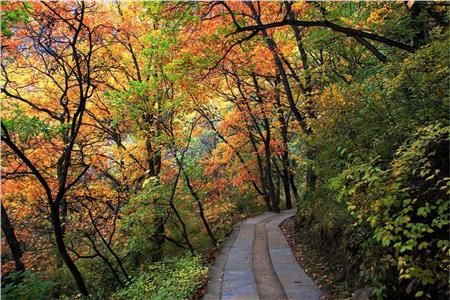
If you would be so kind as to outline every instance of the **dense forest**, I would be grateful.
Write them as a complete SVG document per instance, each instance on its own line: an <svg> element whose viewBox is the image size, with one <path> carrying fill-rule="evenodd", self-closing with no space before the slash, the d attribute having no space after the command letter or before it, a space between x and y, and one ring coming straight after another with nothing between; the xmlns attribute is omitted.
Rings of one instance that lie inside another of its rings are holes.
<svg viewBox="0 0 450 300"><path fill-rule="evenodd" d="M335 292L329 299L348 299L357 288L373 287L373 299L448 299L449 275L449 68L448 2L243 2L155 2L89 1L1 2L1 223L2 299L199 299L207 280L209 262L237 222L265 211L279 212L296 206L295 227L316 243L323 256L341 269L334 274Z"/></svg>

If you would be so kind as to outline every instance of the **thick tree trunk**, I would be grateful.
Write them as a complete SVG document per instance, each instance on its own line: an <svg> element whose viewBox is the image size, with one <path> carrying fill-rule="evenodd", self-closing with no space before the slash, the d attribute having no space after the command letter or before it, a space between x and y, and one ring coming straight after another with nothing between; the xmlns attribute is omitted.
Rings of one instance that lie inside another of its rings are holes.
<svg viewBox="0 0 450 300"><path fill-rule="evenodd" d="M273 212L279 213L280 211L275 191L275 189L271 172L270 151L265 151L266 153L266 158L267 160L265 168L265 172L268 190L268 191Z"/></svg>
<svg viewBox="0 0 450 300"><path fill-rule="evenodd" d="M53 202L50 206L51 213L50 217L51 217L55 239L58 251L61 257L71 273L81 294L87 297L89 293L85 284L82 276L74 262L68 253L64 240L64 235L59 213L59 208Z"/></svg>
<svg viewBox="0 0 450 300"><path fill-rule="evenodd" d="M11 223L8 215L6 209L2 202L1 207L1 227L6 240L9 247L11 251L15 264L15 268L17 272L25 271L25 267L22 261L22 256L23 254L21 248L20 243L15 234L14 228Z"/></svg>
<svg viewBox="0 0 450 300"><path fill-rule="evenodd" d="M271 204L274 212L279 213L280 211L278 201L276 196L275 189L272 176L271 157L270 144L271 139L270 128L267 118L264 118L264 124L266 135L264 142L265 164L265 173L266 183Z"/></svg>
<svg viewBox="0 0 450 300"><path fill-rule="evenodd" d="M283 175L280 173L278 168L276 168L276 170L275 175L276 173L275 180L274 178L276 189L275 187L276 196L276 200L279 206L281 202L281 181L283 181ZM274 164L276 164L276 162L271 162Z"/></svg>
<svg viewBox="0 0 450 300"><path fill-rule="evenodd" d="M155 225L156 229L150 238L154 245L153 252L152 250L151 260L154 262L161 260L163 256L162 249L165 239L165 222L164 218L158 215L158 212L156 212L155 219ZM161 164L161 159L160 152L156 152L152 144L152 140L153 136L148 136L146 140L146 158L149 170L148 177L158 177L160 172ZM157 199L154 199L153 204L155 206L159 205ZM152 126L152 122L148 116L146 121ZM158 128L157 133L160 134L159 130Z"/></svg>
<svg viewBox="0 0 450 300"><path fill-rule="evenodd" d="M289 159L288 154L286 149L285 154L284 152L282 156L283 164L283 176L284 180L283 180L285 196L285 206L287 210L292 208L291 194L290 192L289 163Z"/></svg>
<svg viewBox="0 0 450 300"><path fill-rule="evenodd" d="M287 121L284 115L283 109L281 105L280 96L278 91L279 77L278 75L275 83L276 91L275 98L277 106L278 118L280 122L281 126L282 144L283 142L284 151L282 155L282 164L283 168L282 173L283 179L283 183L285 195L285 205L286 209L291 209L292 205L290 189L289 153L288 144L288 126Z"/></svg>
<svg viewBox="0 0 450 300"><path fill-rule="evenodd" d="M152 236L150 237L155 246L152 252L152 256L151 258L153 262L159 261L163 258L162 248L165 238L165 227L164 220L161 218L156 217L155 221L156 229Z"/></svg>
<svg viewBox="0 0 450 300"><path fill-rule="evenodd" d="M64 237L66 230L67 209L67 205L66 198L64 197L61 202L60 208L61 224L61 230ZM57 255L56 260L56 270L58 271L62 269L64 265L64 261L60 255ZM61 289L62 287L60 283L58 283L53 292L53 297L56 298L60 298Z"/></svg>
<svg viewBox="0 0 450 300"><path fill-rule="evenodd" d="M294 176L292 172L289 172L289 177L290 185L292 189L293 195L294 193L294 198L296 202L296 205L298 205L300 200L300 197L298 193L298 190L295 183Z"/></svg>
<svg viewBox="0 0 450 300"><path fill-rule="evenodd" d="M426 43L426 41L429 36L429 24L428 26L429 19L423 16L426 14L426 9L427 3L423 2L415 1L410 10L411 18L411 25L415 30L415 34L412 39L414 47L418 48Z"/></svg>
<svg viewBox="0 0 450 300"><path fill-rule="evenodd" d="M304 133L308 134L308 135L312 133L311 128L307 125L305 116L302 114L296 106L287 74L284 67L281 59L277 52L276 45L275 41L268 35L267 30L263 29L262 28L261 32L266 41L268 47L272 54L280 76L286 95L290 108L294 116L300 125ZM315 189L316 176L311 166L307 172L307 180L306 184L307 188L307 192ZM253 18L259 26L263 25L259 16L254 6L251 2L246 2L252 12Z"/></svg>

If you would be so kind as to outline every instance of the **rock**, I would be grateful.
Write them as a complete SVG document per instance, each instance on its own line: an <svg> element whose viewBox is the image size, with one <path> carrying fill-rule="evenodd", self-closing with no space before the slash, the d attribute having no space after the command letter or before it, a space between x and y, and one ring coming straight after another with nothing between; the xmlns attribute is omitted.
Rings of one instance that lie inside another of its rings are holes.
<svg viewBox="0 0 450 300"><path fill-rule="evenodd" d="M356 290L354 293L352 300L369 300L373 299L374 293L374 288L372 287L367 287L369 288L364 288Z"/></svg>

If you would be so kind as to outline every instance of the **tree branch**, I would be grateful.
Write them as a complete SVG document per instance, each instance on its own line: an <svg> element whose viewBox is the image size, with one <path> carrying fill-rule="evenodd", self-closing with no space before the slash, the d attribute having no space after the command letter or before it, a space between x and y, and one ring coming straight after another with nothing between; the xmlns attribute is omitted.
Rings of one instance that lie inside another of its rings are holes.
<svg viewBox="0 0 450 300"><path fill-rule="evenodd" d="M331 22L327 20L319 21L309 21L290 19L286 19L279 22L275 22L266 24L256 25L241 27L237 28L233 33L227 35L227 36L242 32L250 31L257 32L267 29L281 27L289 25L307 27L323 27L332 29L334 31L339 32L351 37L355 37L363 38L380 42L409 52L413 52L417 50L415 47L378 35L374 33L370 33L365 31L341 26L337 24Z"/></svg>

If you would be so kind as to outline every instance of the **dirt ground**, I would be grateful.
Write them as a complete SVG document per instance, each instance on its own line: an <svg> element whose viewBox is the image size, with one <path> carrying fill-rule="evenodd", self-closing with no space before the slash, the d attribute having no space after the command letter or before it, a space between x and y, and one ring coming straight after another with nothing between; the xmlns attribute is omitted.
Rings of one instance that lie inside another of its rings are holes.
<svg viewBox="0 0 450 300"><path fill-rule="evenodd" d="M307 231L296 231L294 225L294 216L281 223L281 229L289 243L290 246L298 262L303 268L307 274L311 277L320 289L321 289L325 299L339 300L350 299L352 298L352 291L346 289L346 285L335 279L341 277L333 264L321 254L323 250L321 244L317 242L317 238L308 235Z"/></svg>

